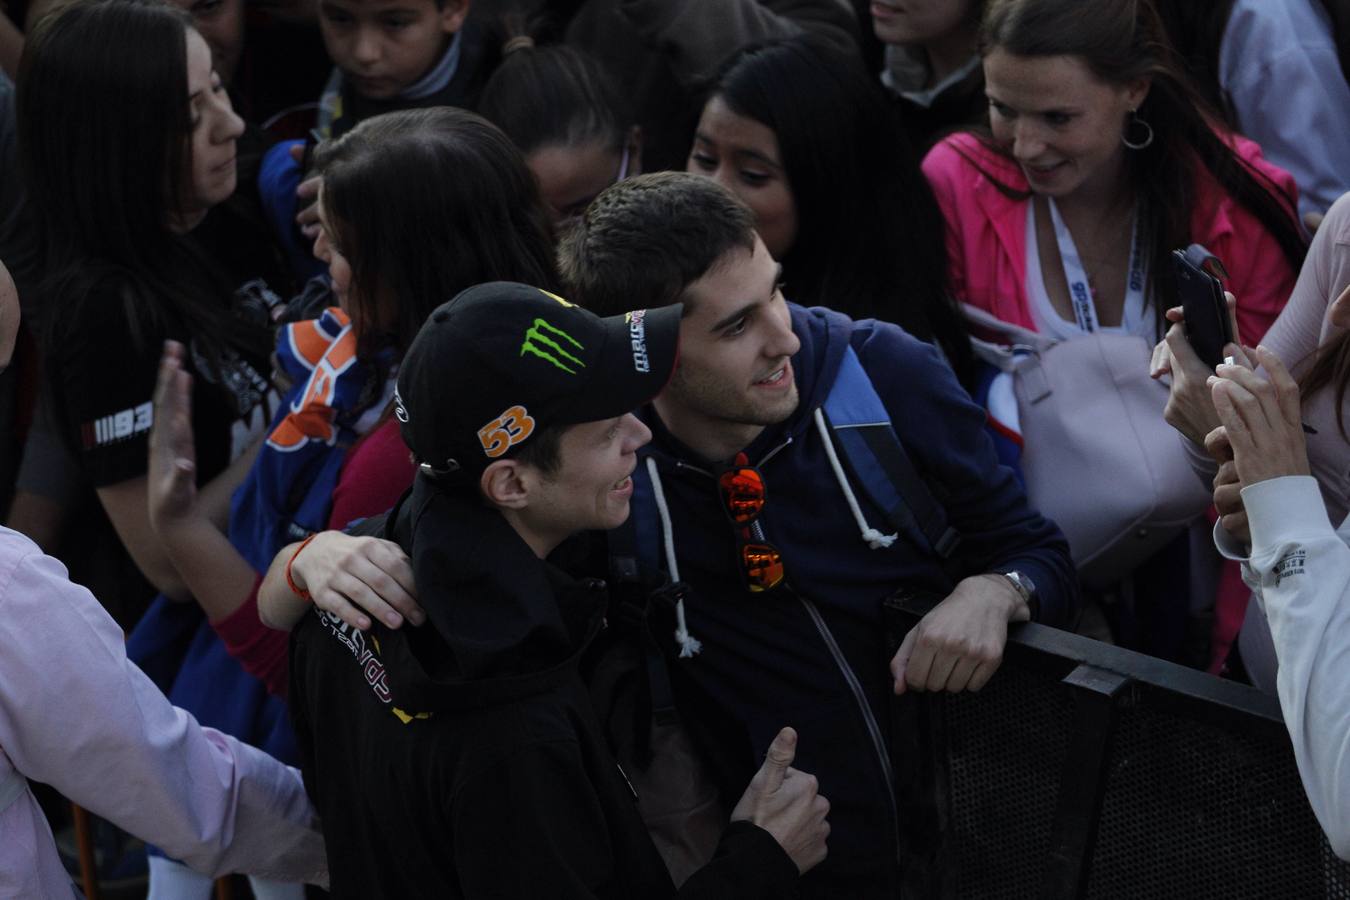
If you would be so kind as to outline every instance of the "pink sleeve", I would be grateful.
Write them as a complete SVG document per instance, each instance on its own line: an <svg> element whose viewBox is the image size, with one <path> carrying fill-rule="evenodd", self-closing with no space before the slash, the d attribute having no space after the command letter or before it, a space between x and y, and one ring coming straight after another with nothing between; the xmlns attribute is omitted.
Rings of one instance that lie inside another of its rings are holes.
<svg viewBox="0 0 1350 900"><path fill-rule="evenodd" d="M1261 341L1286 305L1293 290L1297 274L1274 237L1252 219L1252 227L1221 239L1211 249L1225 261L1230 275L1227 288L1238 298L1236 315L1241 342L1253 347Z"/></svg>
<svg viewBox="0 0 1350 900"><path fill-rule="evenodd" d="M344 529L357 520L382 513L391 508L412 483L414 472L410 452L402 441L397 420L391 417L353 447L341 471L334 492L328 527L334 529Z"/></svg>
<svg viewBox="0 0 1350 900"><path fill-rule="evenodd" d="M1230 275L1228 287L1238 299L1237 318L1241 341L1251 346L1261 341L1290 298L1298 273L1288 260L1279 244L1262 222L1231 198L1220 194L1220 188L1211 181L1202 189L1210 192L1210 203L1197 203L1197 212L1207 207L1219 210L1211 219L1193 223L1193 234L1223 261ZM1233 146L1239 157L1262 185L1270 189L1289 215L1292 223L1297 223L1297 187L1288 173L1264 159L1257 144L1237 136ZM1206 235L1206 225L1217 228L1219 233ZM1226 222L1229 228L1219 227Z"/></svg>
<svg viewBox="0 0 1350 900"><path fill-rule="evenodd" d="M126 656L122 632L87 590L70 582L65 568L15 532L0 529L0 668L0 755L31 780L50 784L68 798L204 873L244 872L287 881L327 881L323 842L298 772L260 751L198 724L194 718L172 704ZM9 842L0 840L0 868L11 863ZM17 864L32 867L31 858Z"/></svg>
<svg viewBox="0 0 1350 900"><path fill-rule="evenodd" d="M958 195L955 182L962 169L962 160L958 152L949 143L950 139L946 139L934 146L925 157L922 163L922 170L929 182L944 219L948 266L949 283L953 298L958 302L969 302L965 273L964 253L957 224L960 220Z"/></svg>
<svg viewBox="0 0 1350 900"><path fill-rule="evenodd" d="M269 693L285 698L288 678L288 633L269 628L260 621L257 606L258 589L263 578L259 574L247 599L230 615L211 624L230 654L238 660L247 672L262 681Z"/></svg>

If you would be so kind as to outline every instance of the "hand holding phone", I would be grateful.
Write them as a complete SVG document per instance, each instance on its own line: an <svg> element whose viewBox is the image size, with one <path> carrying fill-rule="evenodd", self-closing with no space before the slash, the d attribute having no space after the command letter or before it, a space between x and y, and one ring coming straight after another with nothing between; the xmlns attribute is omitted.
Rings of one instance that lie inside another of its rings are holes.
<svg viewBox="0 0 1350 900"><path fill-rule="evenodd" d="M1220 277L1228 277L1220 260L1199 244L1192 244L1185 250L1173 250L1172 260L1183 311L1186 338L1198 357L1212 369L1224 361L1223 349L1227 344L1236 342L1231 323Z"/></svg>

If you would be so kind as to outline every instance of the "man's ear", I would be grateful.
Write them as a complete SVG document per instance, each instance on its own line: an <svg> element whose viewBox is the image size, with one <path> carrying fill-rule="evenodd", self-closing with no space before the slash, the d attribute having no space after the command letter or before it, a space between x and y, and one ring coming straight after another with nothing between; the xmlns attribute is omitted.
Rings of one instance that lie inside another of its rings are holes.
<svg viewBox="0 0 1350 900"><path fill-rule="evenodd" d="M508 509L523 509L528 505L530 497L530 483L528 467L513 459L495 461L486 468L480 477L480 489L487 500L496 506Z"/></svg>
<svg viewBox="0 0 1350 900"><path fill-rule="evenodd" d="M453 35L462 28L469 12L471 0L443 0L443 5L439 11L440 21L443 32Z"/></svg>

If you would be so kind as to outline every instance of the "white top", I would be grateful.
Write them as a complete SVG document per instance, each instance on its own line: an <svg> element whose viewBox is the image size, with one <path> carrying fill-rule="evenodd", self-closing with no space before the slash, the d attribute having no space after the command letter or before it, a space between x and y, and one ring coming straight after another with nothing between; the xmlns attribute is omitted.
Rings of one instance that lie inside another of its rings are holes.
<svg viewBox="0 0 1350 900"><path fill-rule="evenodd" d="M1086 333L1077 322L1064 319L1052 304L1046 288L1040 261L1034 202L1027 202L1026 289L1033 321L1038 332L1060 340L1065 340L1081 336ZM1129 290L1120 326L1098 326L1096 330L1106 333L1126 333L1139 335L1151 342L1156 339L1156 329L1143 294Z"/></svg>
<svg viewBox="0 0 1350 900"><path fill-rule="evenodd" d="M1325 211L1350 185L1350 88L1342 71L1326 13L1315 0L1236 0L1221 43L1219 61L1219 82L1231 99L1241 132L1258 143L1268 159L1291 173L1300 189L1299 212Z"/></svg>
<svg viewBox="0 0 1350 900"><path fill-rule="evenodd" d="M0 898L71 898L77 896L59 858L48 824L23 777L50 784L70 799L205 874L244 872L284 881L327 882L327 866L319 826L298 772L256 749L200 724L170 702L126 656L122 631L87 590L70 582L63 566L17 532L0 528Z"/></svg>
<svg viewBox="0 0 1350 900"><path fill-rule="evenodd" d="M1242 497L1249 519L1253 544L1250 558L1243 563L1243 576L1267 616L1278 660L1277 691L1308 800L1336 855L1350 860L1350 545L1350 518L1333 531L1315 478L1289 475L1243 488ZM1228 557L1235 553L1230 539L1219 544Z"/></svg>

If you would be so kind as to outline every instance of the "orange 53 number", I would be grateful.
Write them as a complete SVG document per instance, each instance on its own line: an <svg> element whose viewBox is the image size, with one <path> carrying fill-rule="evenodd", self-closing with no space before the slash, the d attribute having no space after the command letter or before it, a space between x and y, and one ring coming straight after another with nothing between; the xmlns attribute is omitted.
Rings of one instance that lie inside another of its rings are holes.
<svg viewBox="0 0 1350 900"><path fill-rule="evenodd" d="M499 457L511 447L529 437L535 426L535 420L528 415L524 407L517 405L511 407L478 431L478 436L486 454L490 459Z"/></svg>

